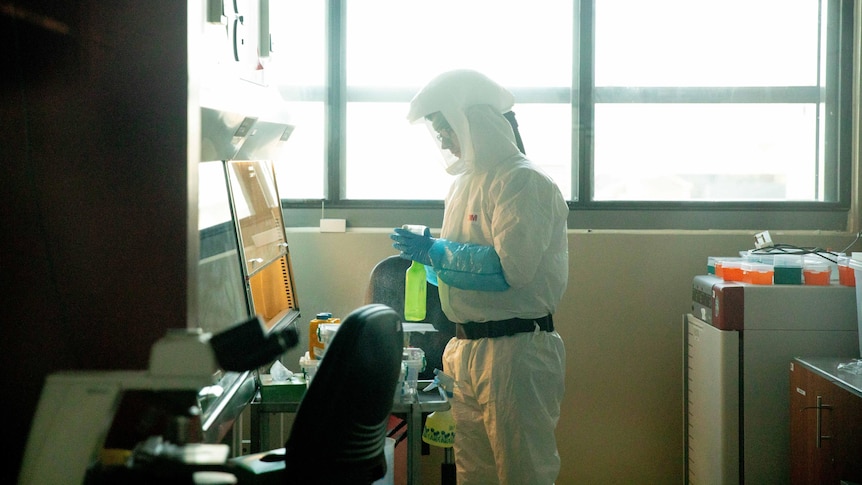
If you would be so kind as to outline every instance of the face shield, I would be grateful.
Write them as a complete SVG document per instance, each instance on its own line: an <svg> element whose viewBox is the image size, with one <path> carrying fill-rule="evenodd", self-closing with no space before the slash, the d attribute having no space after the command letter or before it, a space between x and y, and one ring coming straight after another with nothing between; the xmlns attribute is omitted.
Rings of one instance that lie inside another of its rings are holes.
<svg viewBox="0 0 862 485"><path fill-rule="evenodd" d="M461 146L460 141L453 129L446 121L444 117L438 112L433 115L429 115L431 119L423 118L423 123L426 127L435 143L441 155L444 169L449 173L454 175L462 172L464 163L461 160Z"/></svg>

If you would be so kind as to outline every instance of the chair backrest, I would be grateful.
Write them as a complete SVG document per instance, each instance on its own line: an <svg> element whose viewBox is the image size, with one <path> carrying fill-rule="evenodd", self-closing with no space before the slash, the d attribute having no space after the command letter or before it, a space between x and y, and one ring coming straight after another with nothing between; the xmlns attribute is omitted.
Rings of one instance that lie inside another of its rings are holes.
<svg viewBox="0 0 862 485"><path fill-rule="evenodd" d="M426 368L419 374L420 379L434 379L433 369L437 368L442 370L442 355L446 345L455 334L454 325L444 314L441 307L438 288L431 284L427 284L426 301L426 317L424 321L431 324L436 328L438 332L420 333L410 333L410 344L424 350L426 358ZM405 273L411 262L397 255L393 255L382 260L372 269L366 294L365 303L382 303L394 309L403 320L404 316Z"/></svg>
<svg viewBox="0 0 862 485"><path fill-rule="evenodd" d="M384 450L387 427L402 362L403 336L400 316L391 308L381 304L371 304L356 309L345 318L327 348L327 352L301 402L285 447L285 483L320 484L369 484L385 475L386 469Z"/></svg>

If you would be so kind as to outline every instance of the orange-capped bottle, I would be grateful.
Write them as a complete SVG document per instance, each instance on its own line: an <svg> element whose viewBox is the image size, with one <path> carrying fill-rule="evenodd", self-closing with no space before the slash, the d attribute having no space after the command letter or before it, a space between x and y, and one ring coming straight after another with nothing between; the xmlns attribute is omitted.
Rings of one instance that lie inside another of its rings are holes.
<svg viewBox="0 0 862 485"><path fill-rule="evenodd" d="M309 326L309 343L308 350L310 358L317 360L322 353L324 347L324 343L320 338L318 328L320 324L340 323L340 318L333 318L332 313L326 312L321 312L316 315L316 318L311 320Z"/></svg>

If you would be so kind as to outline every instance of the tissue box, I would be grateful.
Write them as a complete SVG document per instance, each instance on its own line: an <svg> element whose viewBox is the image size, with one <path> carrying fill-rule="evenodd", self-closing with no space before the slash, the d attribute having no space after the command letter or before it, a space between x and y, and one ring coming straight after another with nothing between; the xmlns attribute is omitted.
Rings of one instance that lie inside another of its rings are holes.
<svg viewBox="0 0 862 485"><path fill-rule="evenodd" d="M260 374L261 386L261 402L300 402L307 388L304 377L300 375L294 375L286 381L277 382L273 382L271 374Z"/></svg>

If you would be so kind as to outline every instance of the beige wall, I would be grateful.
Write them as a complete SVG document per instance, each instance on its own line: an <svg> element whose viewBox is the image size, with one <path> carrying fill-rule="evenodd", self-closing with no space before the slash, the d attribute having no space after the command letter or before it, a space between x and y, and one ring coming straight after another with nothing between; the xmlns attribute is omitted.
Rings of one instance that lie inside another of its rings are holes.
<svg viewBox="0 0 862 485"><path fill-rule="evenodd" d="M605 231L570 231L570 277L568 289L554 319L567 348L567 389L557 436L563 464L558 484L667 484L683 482L682 315L690 309L691 278L706 271L707 256L732 255L753 247L753 232ZM315 228L287 229L303 324L308 322L319 311L330 311L341 317L363 304L368 275L376 262L395 252L388 237L389 229L350 230L346 233L321 233ZM771 233L774 242L842 250L854 239L852 234ZM298 361L298 355L287 357L287 364Z"/></svg>

